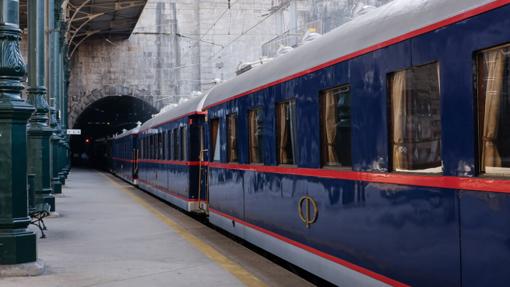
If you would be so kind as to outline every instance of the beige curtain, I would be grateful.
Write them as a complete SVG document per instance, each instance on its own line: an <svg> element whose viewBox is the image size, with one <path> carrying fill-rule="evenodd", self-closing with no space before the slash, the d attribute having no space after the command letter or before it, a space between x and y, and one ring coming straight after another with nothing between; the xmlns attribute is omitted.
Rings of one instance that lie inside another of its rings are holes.
<svg viewBox="0 0 510 287"><path fill-rule="evenodd" d="M210 153L210 159L214 160L216 147L218 131L219 120L216 119L211 121L211 125L210 129L211 135L211 140L210 144L211 148L209 155Z"/></svg>
<svg viewBox="0 0 510 287"><path fill-rule="evenodd" d="M228 118L228 137L229 143L228 141L229 157L229 162L233 162L237 161L237 140L236 130L237 132L236 123L236 116L231 114Z"/></svg>
<svg viewBox="0 0 510 287"><path fill-rule="evenodd" d="M406 78L407 74L406 71L401 71L393 74L391 85L391 100L393 112L392 111L393 120L392 118L393 126L393 169L407 169L409 161L406 151L405 139L406 127L407 108L406 85Z"/></svg>
<svg viewBox="0 0 510 287"><path fill-rule="evenodd" d="M259 144L257 134L257 111L250 111L249 114L249 142L250 146L249 150L250 154L250 162L258 163L260 162L258 150L259 150Z"/></svg>
<svg viewBox="0 0 510 287"><path fill-rule="evenodd" d="M502 97L502 90L504 74L505 56L502 50L489 51L484 56L485 63L483 63L487 72L487 80L485 94L485 105L483 122L482 153L483 166L500 167L502 163L500 155L496 145L497 136L499 127L500 109Z"/></svg>
<svg viewBox="0 0 510 287"><path fill-rule="evenodd" d="M279 151L279 164L288 164L289 162L288 160L287 143L289 139L289 127L286 118L287 118L286 111L287 103L278 104L277 108L278 124L277 126L279 135L278 139L279 141L278 145Z"/></svg>
<svg viewBox="0 0 510 287"><path fill-rule="evenodd" d="M337 135L337 111L336 106L337 98L334 92L327 92L324 96L323 103L324 129L326 137L327 153L325 159L326 163L337 163L338 159L335 148L335 144Z"/></svg>

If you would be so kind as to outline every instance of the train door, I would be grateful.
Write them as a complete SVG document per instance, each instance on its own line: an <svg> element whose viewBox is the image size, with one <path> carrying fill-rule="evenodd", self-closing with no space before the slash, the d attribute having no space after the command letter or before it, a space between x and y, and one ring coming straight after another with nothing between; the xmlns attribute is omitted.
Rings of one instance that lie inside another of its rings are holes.
<svg viewBox="0 0 510 287"><path fill-rule="evenodd" d="M207 185L208 175L207 176L208 169L206 164L208 161L208 153L207 155L208 150L205 143L205 130L203 125L200 125L199 128L199 146L200 150L199 159L199 207L203 212L208 213L208 198L209 200L208 191L208 183Z"/></svg>
<svg viewBox="0 0 510 287"><path fill-rule="evenodd" d="M138 164L139 154L139 150L138 143L136 135L134 138L133 136L133 140L132 159L132 179L134 184L137 184L138 174L139 167Z"/></svg>

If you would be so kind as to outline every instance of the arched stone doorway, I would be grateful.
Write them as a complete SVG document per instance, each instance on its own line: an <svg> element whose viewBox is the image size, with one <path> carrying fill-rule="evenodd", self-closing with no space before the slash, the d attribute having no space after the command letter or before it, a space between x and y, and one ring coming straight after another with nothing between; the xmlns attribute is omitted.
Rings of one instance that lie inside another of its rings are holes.
<svg viewBox="0 0 510 287"><path fill-rule="evenodd" d="M82 136L71 136L72 161L73 165L83 165L94 166L98 168L104 168L106 163L105 158L108 154L106 139L117 133L121 133L123 129L129 130L137 126L137 122L145 122L159 111L148 103L138 98L130 96L108 96L100 99L94 102L84 109L82 113L78 116L73 128L82 130Z"/></svg>

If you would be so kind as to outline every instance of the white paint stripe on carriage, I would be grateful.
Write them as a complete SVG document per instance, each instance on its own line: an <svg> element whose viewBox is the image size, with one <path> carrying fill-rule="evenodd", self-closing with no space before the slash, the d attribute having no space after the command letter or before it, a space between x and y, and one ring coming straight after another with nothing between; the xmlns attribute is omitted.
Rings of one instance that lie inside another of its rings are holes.
<svg viewBox="0 0 510 287"><path fill-rule="evenodd" d="M261 232L237 222L233 225L231 220L215 213L209 213L209 220L212 224L226 230L267 251L310 272L335 284L342 287L355 286L373 287L392 286L354 270L328 260L302 249L287 243L269 235Z"/></svg>

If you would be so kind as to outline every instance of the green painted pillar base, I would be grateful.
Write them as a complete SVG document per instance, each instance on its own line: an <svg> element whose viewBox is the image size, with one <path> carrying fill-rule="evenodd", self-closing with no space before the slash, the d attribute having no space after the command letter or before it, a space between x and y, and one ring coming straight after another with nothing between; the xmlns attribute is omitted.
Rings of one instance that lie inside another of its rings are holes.
<svg viewBox="0 0 510 287"><path fill-rule="evenodd" d="M1 206L0 211L0 267L4 265L19 264L33 262L37 260L36 234L27 228L30 222L28 215L28 200L26 158L26 127L27 120L33 112L33 108L20 100L11 100L0 96L0 154L3 155L0 165L0 202Z"/></svg>
<svg viewBox="0 0 510 287"><path fill-rule="evenodd" d="M59 172L59 179L62 186L64 186L66 183L66 178L64 172Z"/></svg>
<svg viewBox="0 0 510 287"><path fill-rule="evenodd" d="M31 173L35 174L34 185L34 191L37 203L44 202L50 204L51 208L51 211L55 211L55 199L52 193L51 183L50 150L50 138L54 130L47 126L43 126L30 122L28 130L29 165Z"/></svg>
<svg viewBox="0 0 510 287"><path fill-rule="evenodd" d="M0 229L0 265L29 263L36 261L37 248L36 247L36 234L23 228L19 229L7 229L9 230Z"/></svg>
<svg viewBox="0 0 510 287"><path fill-rule="evenodd" d="M54 194L62 194L62 185L59 180L58 178L52 178L53 195Z"/></svg>

